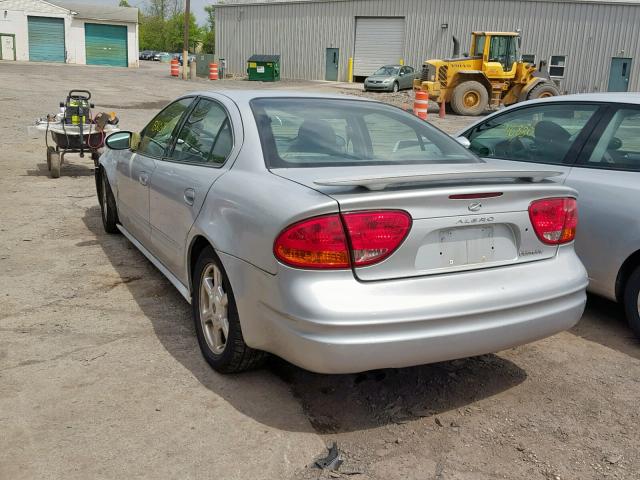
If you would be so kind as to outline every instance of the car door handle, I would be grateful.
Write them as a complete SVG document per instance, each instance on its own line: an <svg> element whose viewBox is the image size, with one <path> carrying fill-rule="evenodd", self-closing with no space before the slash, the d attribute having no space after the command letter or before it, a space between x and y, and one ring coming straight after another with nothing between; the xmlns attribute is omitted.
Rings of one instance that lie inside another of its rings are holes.
<svg viewBox="0 0 640 480"><path fill-rule="evenodd" d="M184 201L189 205L193 205L195 200L195 192L193 189L189 188L184 191Z"/></svg>
<svg viewBox="0 0 640 480"><path fill-rule="evenodd" d="M149 175L145 172L140 172L138 178L140 184L144 186L148 186L149 179Z"/></svg>

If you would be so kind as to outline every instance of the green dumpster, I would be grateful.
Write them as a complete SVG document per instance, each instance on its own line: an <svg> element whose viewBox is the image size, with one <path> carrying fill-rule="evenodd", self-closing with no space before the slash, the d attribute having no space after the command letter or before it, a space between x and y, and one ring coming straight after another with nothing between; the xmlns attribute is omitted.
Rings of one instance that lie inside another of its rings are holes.
<svg viewBox="0 0 640 480"><path fill-rule="evenodd" d="M249 58L247 71L249 81L257 81L272 82L280 80L280 55L254 55Z"/></svg>

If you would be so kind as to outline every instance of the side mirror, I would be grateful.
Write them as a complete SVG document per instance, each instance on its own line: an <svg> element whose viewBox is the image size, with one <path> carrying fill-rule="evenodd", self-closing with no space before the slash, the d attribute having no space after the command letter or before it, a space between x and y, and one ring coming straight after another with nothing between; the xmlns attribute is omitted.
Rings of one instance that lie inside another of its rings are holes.
<svg viewBox="0 0 640 480"><path fill-rule="evenodd" d="M471 147L471 143L468 138L467 138L463 136L458 136L460 137L455 137L455 140L461 145L465 148L468 149Z"/></svg>
<svg viewBox="0 0 640 480"><path fill-rule="evenodd" d="M125 150L130 149L135 152L139 144L140 140L140 135L129 131L121 131L119 132L115 132L110 135L106 138L105 145L109 148L113 150Z"/></svg>

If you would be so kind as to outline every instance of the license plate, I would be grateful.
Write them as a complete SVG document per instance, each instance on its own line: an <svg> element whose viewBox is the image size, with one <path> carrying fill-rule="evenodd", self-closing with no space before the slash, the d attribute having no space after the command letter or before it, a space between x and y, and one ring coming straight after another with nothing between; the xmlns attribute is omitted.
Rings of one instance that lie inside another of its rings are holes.
<svg viewBox="0 0 640 480"><path fill-rule="evenodd" d="M489 262L494 260L496 252L496 247L494 237L494 228L490 226L484 227L462 228L449 229L440 231L440 267L451 267Z"/></svg>

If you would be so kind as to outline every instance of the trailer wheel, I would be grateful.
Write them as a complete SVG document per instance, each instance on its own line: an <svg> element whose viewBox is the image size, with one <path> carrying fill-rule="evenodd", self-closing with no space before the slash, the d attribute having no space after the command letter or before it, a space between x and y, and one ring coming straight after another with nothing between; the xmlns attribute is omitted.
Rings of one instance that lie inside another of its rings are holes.
<svg viewBox="0 0 640 480"><path fill-rule="evenodd" d="M48 147L47 148L46 154L47 166L48 170L51 171L51 156L54 152L55 154L55 148L51 146L50 146Z"/></svg>
<svg viewBox="0 0 640 480"><path fill-rule="evenodd" d="M529 93L526 99L530 100L542 98L546 98L560 95L560 93L556 86L550 82L542 82L534 87Z"/></svg>
<svg viewBox="0 0 640 480"><path fill-rule="evenodd" d="M58 152L52 151L49 156L50 160L50 172L51 178L59 178L61 169L61 157Z"/></svg>
<svg viewBox="0 0 640 480"><path fill-rule="evenodd" d="M486 88L480 83L476 81L466 81L456 86L454 90L451 101L451 108L459 115L475 116L480 115L487 109L488 103L488 93Z"/></svg>

